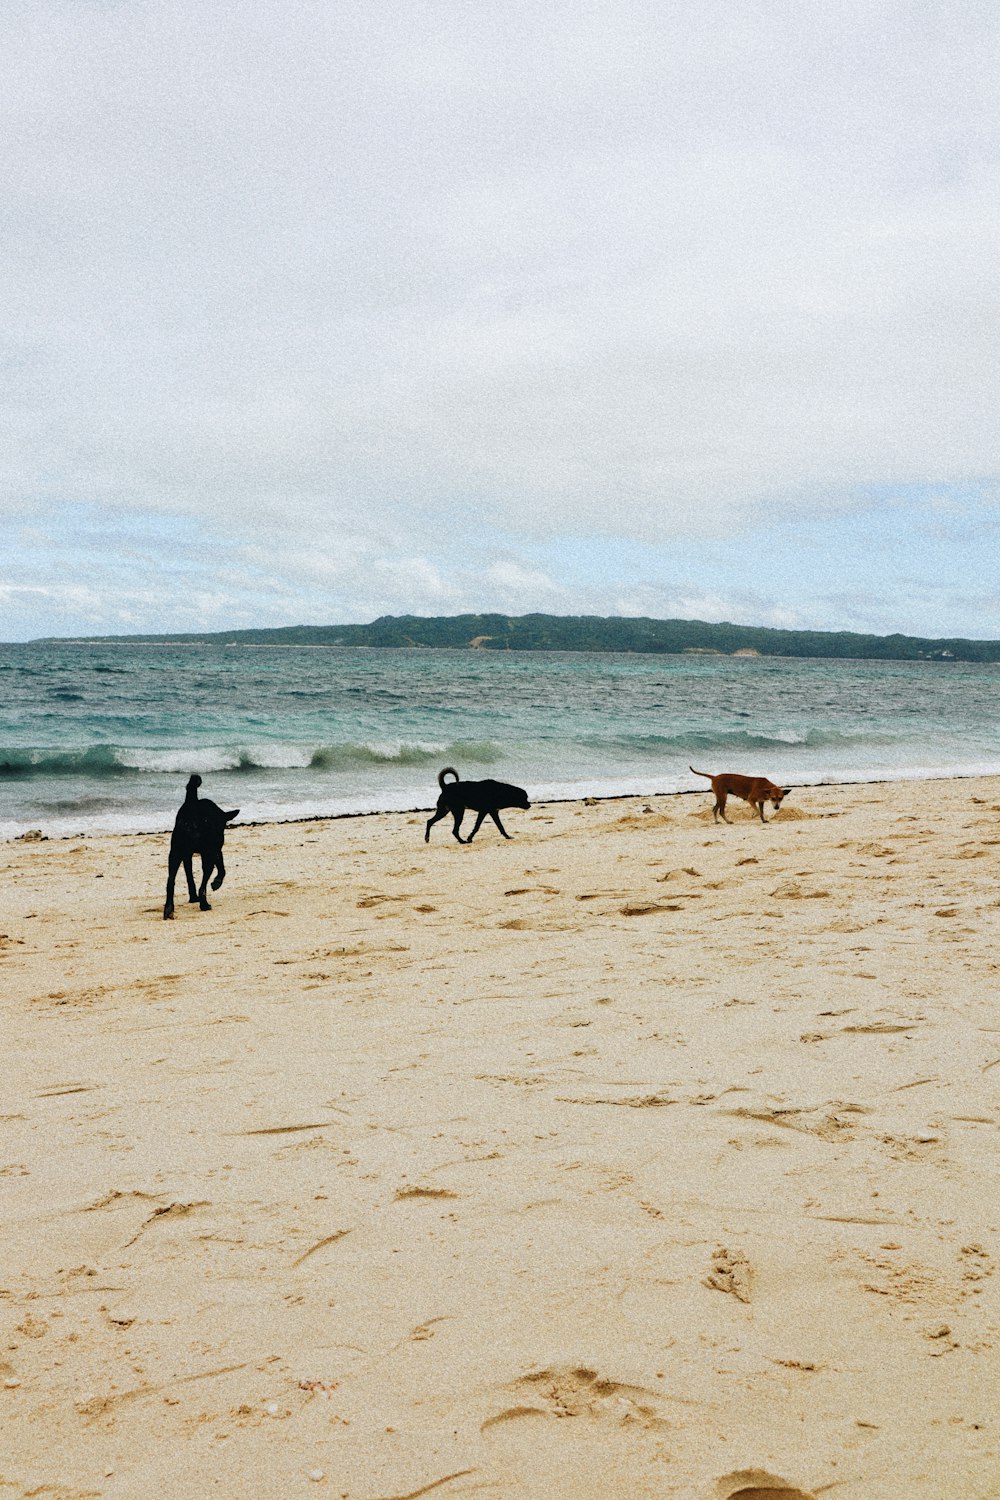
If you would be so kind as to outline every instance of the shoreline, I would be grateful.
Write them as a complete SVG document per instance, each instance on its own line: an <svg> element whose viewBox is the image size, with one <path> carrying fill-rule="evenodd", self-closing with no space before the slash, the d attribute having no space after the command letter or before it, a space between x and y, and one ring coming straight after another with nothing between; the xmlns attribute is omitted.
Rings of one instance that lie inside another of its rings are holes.
<svg viewBox="0 0 1000 1500"><path fill-rule="evenodd" d="M783 784L790 790L820 790L828 788L882 786L960 782L1000 778L1000 766L993 770L903 772L896 774L817 781L787 781ZM230 828L280 827L370 818L401 817L427 813L433 810L435 801L394 808L375 807L331 812L308 812L289 817L253 818L234 822ZM662 799L712 794L707 787L649 791L625 791L577 794L568 796L541 796L532 801L532 806L563 806L582 803L599 804L641 799ZM160 837L171 832L172 819L154 828L97 828L46 833L41 826L41 840L26 838L35 829L26 829L20 833L0 835L0 845L27 842L126 837Z"/></svg>

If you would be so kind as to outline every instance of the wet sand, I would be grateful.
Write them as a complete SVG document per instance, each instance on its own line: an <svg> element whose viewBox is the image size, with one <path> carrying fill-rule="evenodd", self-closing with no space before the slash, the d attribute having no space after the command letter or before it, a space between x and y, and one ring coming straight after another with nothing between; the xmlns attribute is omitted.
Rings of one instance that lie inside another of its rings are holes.
<svg viewBox="0 0 1000 1500"><path fill-rule="evenodd" d="M229 877L209 914L180 903L175 922L161 921L167 838L127 836L1 845L0 990L4 1039L0 1117L0 1496L281 1497L614 1500L828 1495L838 1500L982 1500L1000 1494L1000 1140L1000 779L801 789L767 828L732 803L733 827L712 824L710 794L538 807L505 815L509 844L488 824L468 849L417 814L231 829L226 846Z"/></svg>

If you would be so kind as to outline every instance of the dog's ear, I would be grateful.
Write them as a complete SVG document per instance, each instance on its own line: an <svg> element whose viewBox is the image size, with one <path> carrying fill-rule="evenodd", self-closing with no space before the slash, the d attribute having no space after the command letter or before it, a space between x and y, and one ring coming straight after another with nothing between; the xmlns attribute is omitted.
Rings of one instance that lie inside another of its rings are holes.
<svg viewBox="0 0 1000 1500"><path fill-rule="evenodd" d="M239 814L240 809L235 809L233 810L224 812L224 819L227 823L236 818Z"/></svg>

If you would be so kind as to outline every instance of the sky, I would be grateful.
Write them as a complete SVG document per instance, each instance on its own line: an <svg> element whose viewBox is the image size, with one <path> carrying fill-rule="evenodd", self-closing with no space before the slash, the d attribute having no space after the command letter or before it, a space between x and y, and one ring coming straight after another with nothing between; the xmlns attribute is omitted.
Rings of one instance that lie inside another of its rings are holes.
<svg viewBox="0 0 1000 1500"><path fill-rule="evenodd" d="M698 618L807 628L1000 637L1000 13L993 0L650 0L4 0L0 35L0 639L365 621L382 614L538 611Z"/></svg>

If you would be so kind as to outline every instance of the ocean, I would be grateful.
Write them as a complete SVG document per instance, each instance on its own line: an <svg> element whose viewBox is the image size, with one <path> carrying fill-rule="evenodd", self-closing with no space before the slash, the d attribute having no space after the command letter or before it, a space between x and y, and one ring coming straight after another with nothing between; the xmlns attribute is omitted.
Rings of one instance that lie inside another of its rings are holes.
<svg viewBox="0 0 1000 1500"><path fill-rule="evenodd" d="M687 767L757 773L788 785L1000 773L999 664L872 662L725 657L152 644L87 645L64 642L0 646L0 839L36 828L51 836L106 831L152 831L170 827L190 772L203 775L203 795L240 810L242 822L432 807L439 768L453 764L466 778L497 777L526 787L534 800L708 789Z"/></svg>

